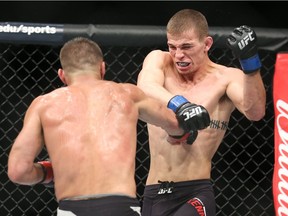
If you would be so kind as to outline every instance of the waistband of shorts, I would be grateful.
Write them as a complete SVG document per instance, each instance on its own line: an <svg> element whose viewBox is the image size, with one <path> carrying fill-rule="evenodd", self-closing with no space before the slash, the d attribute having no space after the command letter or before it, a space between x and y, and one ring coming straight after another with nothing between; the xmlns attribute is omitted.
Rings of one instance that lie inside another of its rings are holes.
<svg viewBox="0 0 288 216"><path fill-rule="evenodd" d="M169 181L164 180L166 181L159 180L159 183L157 184L146 185L145 188L146 189L151 189L149 190L157 189L155 190L159 189L159 186L164 183L169 183L171 185L172 183L174 188L176 187L178 188L190 186L195 186L199 184L201 184L201 186L206 185L212 185L212 183L210 179L196 179L198 180L181 181L177 182Z"/></svg>
<svg viewBox="0 0 288 216"><path fill-rule="evenodd" d="M136 196L134 197L128 196L130 195L120 194L92 194L90 195L86 195L76 196L62 199L59 201L75 201L88 200L92 200L102 198L108 197L106 198L113 197L124 197L134 199L136 198Z"/></svg>
<svg viewBox="0 0 288 216"><path fill-rule="evenodd" d="M58 206L60 210L63 210L72 211L72 212L77 209L85 209L93 207L94 209L101 208L104 206L111 205L123 206L124 205L139 206L139 200L136 198L130 196L124 195L113 194L100 196L98 194L94 196L91 195L87 196L87 199L62 199L58 202Z"/></svg>

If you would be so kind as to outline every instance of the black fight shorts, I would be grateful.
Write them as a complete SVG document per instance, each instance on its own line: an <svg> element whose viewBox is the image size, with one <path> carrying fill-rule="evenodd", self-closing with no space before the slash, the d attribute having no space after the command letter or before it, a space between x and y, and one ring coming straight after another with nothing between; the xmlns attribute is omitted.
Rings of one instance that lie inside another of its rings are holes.
<svg viewBox="0 0 288 216"><path fill-rule="evenodd" d="M134 198L126 196L114 195L106 196L94 198L85 199L81 200L67 200L67 199L59 201L59 206L57 210L57 216L97 216L141 216L140 209L140 204L136 197Z"/></svg>
<svg viewBox="0 0 288 216"><path fill-rule="evenodd" d="M197 180L178 182L162 182L159 184L149 185L145 187L143 198L142 211L142 216L216 216L216 208L215 197L212 184L209 179L204 179L202 180Z"/></svg>

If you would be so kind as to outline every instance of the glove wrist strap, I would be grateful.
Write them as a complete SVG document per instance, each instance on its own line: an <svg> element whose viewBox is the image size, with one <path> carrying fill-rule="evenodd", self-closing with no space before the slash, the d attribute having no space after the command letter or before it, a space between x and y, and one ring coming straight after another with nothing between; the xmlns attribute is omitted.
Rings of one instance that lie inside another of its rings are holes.
<svg viewBox="0 0 288 216"><path fill-rule="evenodd" d="M41 167L43 171L43 177L42 179L38 184L44 183L43 184L49 183L53 181L53 172L50 162L44 161L39 161L41 162L37 162Z"/></svg>
<svg viewBox="0 0 288 216"><path fill-rule="evenodd" d="M169 101L167 105L168 108L174 111L175 114L176 112L179 107L185 103L189 102L186 98L180 95L175 95L177 96L172 97Z"/></svg>
<svg viewBox="0 0 288 216"><path fill-rule="evenodd" d="M262 65L258 54L255 55L247 59L241 59L239 60L242 68L245 74L250 74L261 68Z"/></svg>
<svg viewBox="0 0 288 216"><path fill-rule="evenodd" d="M180 139L184 138L184 139L188 137L189 134L185 132L181 135L168 135L174 139Z"/></svg>

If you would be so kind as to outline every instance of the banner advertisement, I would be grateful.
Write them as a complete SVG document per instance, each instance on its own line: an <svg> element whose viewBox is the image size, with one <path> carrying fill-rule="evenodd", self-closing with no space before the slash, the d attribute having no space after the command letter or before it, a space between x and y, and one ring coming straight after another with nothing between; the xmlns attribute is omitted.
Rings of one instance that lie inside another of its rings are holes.
<svg viewBox="0 0 288 216"><path fill-rule="evenodd" d="M275 212L276 216L288 216L288 52L284 52L282 53L278 53L276 57L275 69L273 81L273 97L275 118L274 123L274 152L275 160L273 178L273 195Z"/></svg>

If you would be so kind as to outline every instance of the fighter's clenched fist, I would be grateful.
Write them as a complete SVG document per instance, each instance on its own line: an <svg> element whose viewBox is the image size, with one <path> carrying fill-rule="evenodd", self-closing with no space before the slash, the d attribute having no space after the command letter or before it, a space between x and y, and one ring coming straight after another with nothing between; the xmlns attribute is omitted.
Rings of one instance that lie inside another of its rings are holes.
<svg viewBox="0 0 288 216"><path fill-rule="evenodd" d="M192 144L195 140L196 139L198 134L198 130L200 130L204 129L209 126L210 122L210 117L208 112L203 106L191 103L185 98L183 96L177 95L170 99L168 103L167 107L171 109L175 112L177 118L180 126L186 133L182 135L184 136L171 137L174 138L182 140L185 136L187 144ZM186 134L188 133L189 135Z"/></svg>
<svg viewBox="0 0 288 216"><path fill-rule="evenodd" d="M227 45L232 51L235 58L239 58L240 63L243 70L245 74L248 74L256 71L260 69L262 65L258 54L257 39L257 37L255 31L251 28L247 26L244 25L234 29L232 33L228 36L227 41Z"/></svg>

